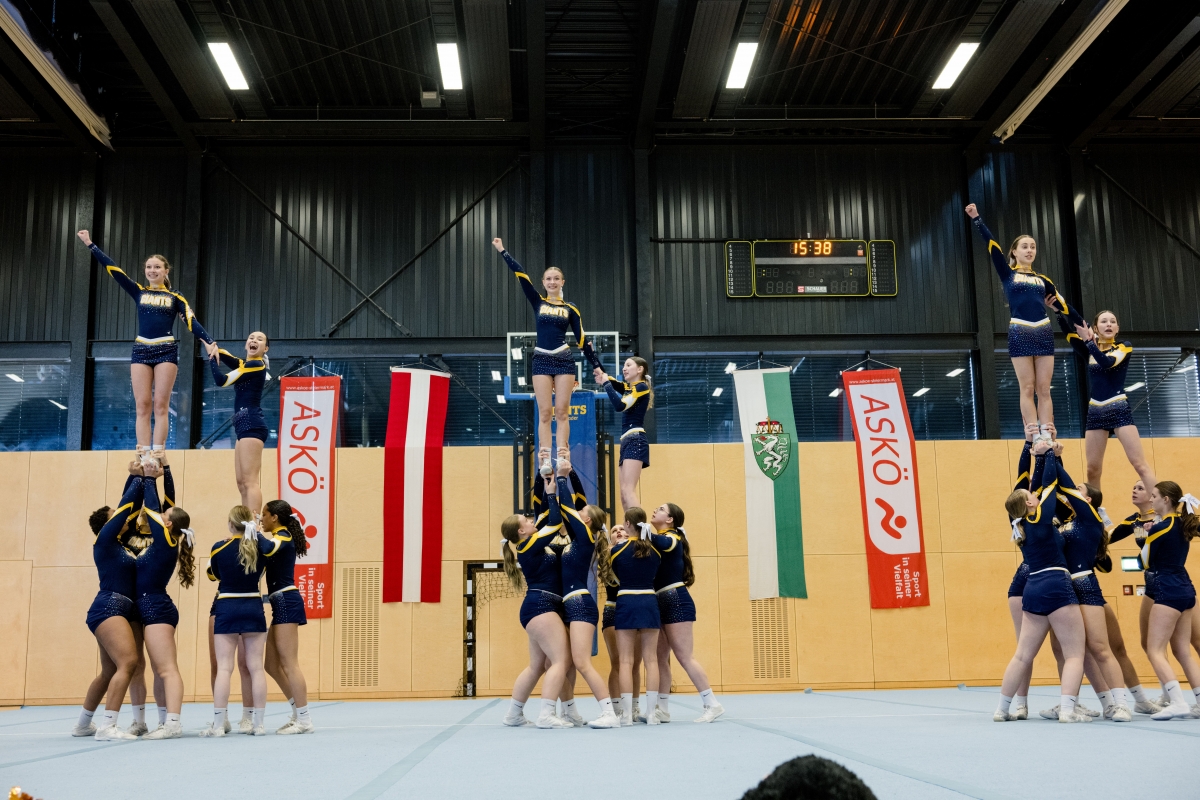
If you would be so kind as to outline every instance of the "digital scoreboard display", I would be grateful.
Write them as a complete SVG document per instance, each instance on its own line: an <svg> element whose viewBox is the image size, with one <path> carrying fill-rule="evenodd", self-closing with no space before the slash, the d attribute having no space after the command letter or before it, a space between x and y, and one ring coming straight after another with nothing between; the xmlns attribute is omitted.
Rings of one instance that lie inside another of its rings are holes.
<svg viewBox="0 0 1200 800"><path fill-rule="evenodd" d="M727 297L846 297L895 296L897 292L895 244L886 240L798 239L786 240L731 241L726 243Z"/></svg>

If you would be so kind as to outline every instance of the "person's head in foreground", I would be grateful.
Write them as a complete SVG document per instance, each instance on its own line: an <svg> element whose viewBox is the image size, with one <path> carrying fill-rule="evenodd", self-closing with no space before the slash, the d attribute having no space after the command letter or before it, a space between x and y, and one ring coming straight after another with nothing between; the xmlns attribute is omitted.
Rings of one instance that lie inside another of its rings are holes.
<svg viewBox="0 0 1200 800"><path fill-rule="evenodd" d="M812 755L795 758L781 764L755 787L743 794L742 800L876 800L875 794L852 772L831 760Z"/></svg>

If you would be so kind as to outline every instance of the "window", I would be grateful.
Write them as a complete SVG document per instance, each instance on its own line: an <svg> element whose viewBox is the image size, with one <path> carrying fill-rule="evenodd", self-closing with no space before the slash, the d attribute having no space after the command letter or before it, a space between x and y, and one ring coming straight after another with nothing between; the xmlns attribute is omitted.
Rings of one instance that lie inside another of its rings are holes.
<svg viewBox="0 0 1200 800"><path fill-rule="evenodd" d="M93 384L91 450L133 450L137 444L136 429L136 412L131 380L130 363L128 359L107 360L97 358L91 362ZM176 441L176 422L181 414L190 413L191 394L187 387L176 382L169 405L169 428L165 448L189 447L189 443Z"/></svg>
<svg viewBox="0 0 1200 800"><path fill-rule="evenodd" d="M70 366L69 362L35 362L7 360L0 362L0 451L62 450L66 448L68 382Z"/></svg>
<svg viewBox="0 0 1200 800"><path fill-rule="evenodd" d="M1081 397L1077 363L1072 350L1056 350L1054 364L1054 374L1051 381L1051 398L1053 403L1055 427L1060 438L1078 438L1083 435L1084 419L1081 410L1087 399ZM997 350L995 356L995 364L1001 434L1002 439L1025 439L1024 424L1021 417L1019 384L1007 350Z"/></svg>
<svg viewBox="0 0 1200 800"><path fill-rule="evenodd" d="M1148 349L1135 349L1131 357L1125 383L1126 387L1142 386L1126 389L1136 425L1142 437L1189 437L1200 436L1200 383L1198 379L1197 360L1195 354L1190 354L1180 360L1181 351L1177 349Z"/></svg>

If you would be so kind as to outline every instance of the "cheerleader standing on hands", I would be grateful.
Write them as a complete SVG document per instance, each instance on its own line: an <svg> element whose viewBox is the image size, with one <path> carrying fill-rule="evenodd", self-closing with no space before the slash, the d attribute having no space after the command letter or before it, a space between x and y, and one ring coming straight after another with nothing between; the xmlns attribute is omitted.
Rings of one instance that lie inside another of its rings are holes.
<svg viewBox="0 0 1200 800"><path fill-rule="evenodd" d="M257 331L250 334L245 342L246 360L240 359L219 348L209 362L214 382L217 387L235 387L235 395L233 423L237 439L235 447L235 475L243 506L253 509L262 508L262 495L260 483L262 452L269 433L261 407L261 400L267 374L269 345L267 335ZM221 363L231 370L228 374L221 371Z"/></svg>
<svg viewBox="0 0 1200 800"><path fill-rule="evenodd" d="M637 506L639 502L636 491L642 469L649 467L649 445L644 426L645 416L649 408L653 407L653 395L648 362L636 355L625 360L622 370L623 381L619 381L605 374L589 349L588 353L594 366L594 377L597 384L603 386L615 410L622 413L622 431L620 439L620 486L622 507L629 508Z"/></svg>
<svg viewBox="0 0 1200 800"><path fill-rule="evenodd" d="M552 416L557 425L557 459L569 461L569 405L575 383L576 369L566 337L568 327L575 333L577 347L583 348L587 346L578 309L563 299L562 292L565 281L563 271L557 267L548 267L543 274L542 281L546 296L538 293L524 269L505 248L500 237L491 241L518 280L535 313L537 344L532 360L533 372L532 380L538 409L538 431L540 474L551 477L553 470L550 460L551 426Z"/></svg>

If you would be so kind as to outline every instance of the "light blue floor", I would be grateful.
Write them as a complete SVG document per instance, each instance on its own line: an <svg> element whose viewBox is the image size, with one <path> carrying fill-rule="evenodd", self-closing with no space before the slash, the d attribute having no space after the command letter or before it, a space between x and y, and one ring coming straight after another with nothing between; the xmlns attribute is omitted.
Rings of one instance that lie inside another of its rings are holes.
<svg viewBox="0 0 1200 800"><path fill-rule="evenodd" d="M497 800L563 797L586 800L628 795L630 786L657 800L735 800L782 761L809 752L834 759L858 774L880 798L1133 798L1200 797L1194 766L1200 754L1200 721L1156 723L1139 714L1131 724L1103 722L1067 726L1039 719L1001 724L991 722L997 689L926 690L729 695L722 698L727 716L713 725L692 724L701 707L695 694L672 697L672 724L607 731L510 729L499 724L508 700L313 703L316 736L198 738L195 733L210 717L209 705L184 707L185 738L160 742L104 743L67 736L79 710L68 707L32 707L0 713L0 791L15 785L44 800L168 797L172 800L206 799L246 793L329 799L470 798ZM1033 690L1032 711L1055 705L1058 696L1048 688ZM287 707L274 703L268 710L268 730L283 723ZM585 718L599 713L594 700L581 700Z"/></svg>

